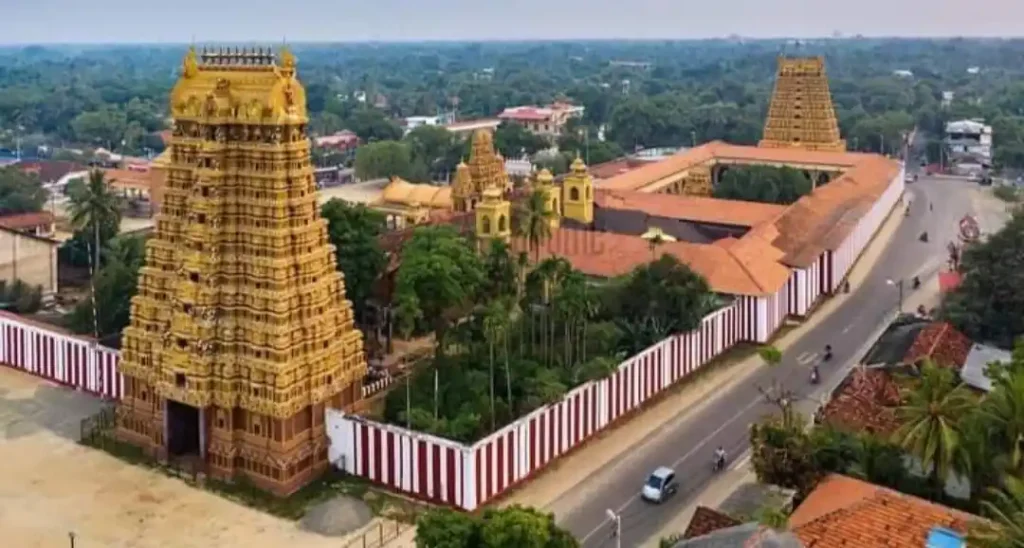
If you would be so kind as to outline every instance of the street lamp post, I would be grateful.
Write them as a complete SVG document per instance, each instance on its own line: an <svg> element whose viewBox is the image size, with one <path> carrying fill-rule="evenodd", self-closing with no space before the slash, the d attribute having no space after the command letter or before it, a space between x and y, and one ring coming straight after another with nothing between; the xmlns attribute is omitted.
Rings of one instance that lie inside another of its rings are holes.
<svg viewBox="0 0 1024 548"><path fill-rule="evenodd" d="M76 536L74 532L69 532L68 534L70 542L70 548L74 548L75 544L75 540Z"/></svg>
<svg viewBox="0 0 1024 548"><path fill-rule="evenodd" d="M886 283L891 286L897 287L898 291L898 312L902 313L903 309L904 293L904 280L902 279L897 280L887 279Z"/></svg>
<svg viewBox="0 0 1024 548"><path fill-rule="evenodd" d="M616 548L621 548L621 516L615 512L610 509L606 509L606 513L608 517L613 523L614 529L613 534L616 538Z"/></svg>

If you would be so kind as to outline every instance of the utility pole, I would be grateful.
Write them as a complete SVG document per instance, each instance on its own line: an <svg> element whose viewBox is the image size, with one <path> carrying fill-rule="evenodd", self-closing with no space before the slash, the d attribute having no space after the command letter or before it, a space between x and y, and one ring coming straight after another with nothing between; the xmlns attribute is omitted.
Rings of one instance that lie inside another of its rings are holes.
<svg viewBox="0 0 1024 548"><path fill-rule="evenodd" d="M606 514L612 522L614 527L613 531L613 535L616 539L616 548L622 548L621 535L621 516L610 509L606 509Z"/></svg>

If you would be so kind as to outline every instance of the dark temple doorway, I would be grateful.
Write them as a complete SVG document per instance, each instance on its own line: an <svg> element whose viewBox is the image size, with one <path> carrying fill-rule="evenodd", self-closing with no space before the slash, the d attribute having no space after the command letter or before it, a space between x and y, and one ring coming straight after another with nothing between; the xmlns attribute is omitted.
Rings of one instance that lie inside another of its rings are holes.
<svg viewBox="0 0 1024 548"><path fill-rule="evenodd" d="M200 414L199 409L179 402L168 400L167 405L168 436L167 443L168 454L172 456L200 455Z"/></svg>

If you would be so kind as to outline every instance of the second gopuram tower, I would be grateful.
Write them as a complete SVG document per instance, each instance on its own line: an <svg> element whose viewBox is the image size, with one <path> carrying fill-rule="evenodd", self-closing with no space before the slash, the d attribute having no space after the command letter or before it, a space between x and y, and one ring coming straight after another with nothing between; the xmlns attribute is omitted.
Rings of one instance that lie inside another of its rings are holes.
<svg viewBox="0 0 1024 548"><path fill-rule="evenodd" d="M827 78L823 57L810 57L790 58L779 56L776 81L760 146L768 148L796 148L809 150L846 151L846 143L841 138Z"/></svg>
<svg viewBox="0 0 1024 548"><path fill-rule="evenodd" d="M354 327L352 306L345 296L344 278L335 268L335 251L327 237L326 222L320 217L306 132L307 118L304 89L296 78L296 59L285 49L277 58L268 51L258 50L198 54L190 48L169 102L174 124L164 201L153 236L148 242L128 328L124 331L121 362L126 392L117 409L117 432L120 439L155 452L163 458L179 456L204 460L211 475L228 478L241 474L258 486L283 496L295 491L328 467L324 406L344 407L358 398L366 366L361 333Z"/></svg>

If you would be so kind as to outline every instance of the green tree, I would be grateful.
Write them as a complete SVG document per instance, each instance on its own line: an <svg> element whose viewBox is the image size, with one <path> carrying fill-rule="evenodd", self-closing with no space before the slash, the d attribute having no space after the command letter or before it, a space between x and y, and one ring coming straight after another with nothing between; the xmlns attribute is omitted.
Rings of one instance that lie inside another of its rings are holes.
<svg viewBox="0 0 1024 548"><path fill-rule="evenodd" d="M0 167L0 215L7 215L40 211L47 200L48 194L35 176L26 174L15 167Z"/></svg>
<svg viewBox="0 0 1024 548"><path fill-rule="evenodd" d="M1019 313L1024 307L1024 212L1017 211L1004 227L981 242L967 247L963 252L960 270L963 275L963 281L943 302L942 315L974 340L991 341L1005 348L1012 347L1014 339L1024 333L1024 314Z"/></svg>
<svg viewBox="0 0 1024 548"><path fill-rule="evenodd" d="M402 130L396 123L389 119L379 110L367 107L361 107L351 113L346 122L347 127L356 134L364 143L373 143L379 141L396 141L402 138Z"/></svg>
<svg viewBox="0 0 1024 548"><path fill-rule="evenodd" d="M969 535L970 546L982 548L1024 548L1024 481L1018 477L1010 476L1005 479L1005 487L990 490L988 498L981 503L982 514L993 521L974 523Z"/></svg>
<svg viewBox="0 0 1024 548"><path fill-rule="evenodd" d="M423 513L418 517L416 525L416 548L475 548L479 545L479 518L471 514L445 509L434 509Z"/></svg>
<svg viewBox="0 0 1024 548"><path fill-rule="evenodd" d="M533 254L535 261L539 259L540 245L552 236L550 221L555 214L547 209L545 193L539 189L532 192L527 199L517 206L515 213L515 230L517 235L525 239L529 248Z"/></svg>
<svg viewBox="0 0 1024 548"><path fill-rule="evenodd" d="M447 341L446 336L452 322L467 315L475 303L474 299L484 281L484 270L480 259L471 245L450 226L429 226L417 228L403 249L396 280L395 296L399 319L409 332L417 324L428 324L435 337L434 378L438 387L439 366L444 361ZM437 419L438 409L437 390L435 390L434 414Z"/></svg>
<svg viewBox="0 0 1024 548"><path fill-rule="evenodd" d="M898 410L901 425L893 437L903 449L918 459L925 470L929 471L930 484L937 496L942 494L945 483L952 473L963 470L964 453L962 443L963 434L962 421L975 407L975 402L970 393L957 379L953 370L925 361L920 370L920 376L912 389L905 390L902 396L904 403Z"/></svg>
<svg viewBox="0 0 1024 548"><path fill-rule="evenodd" d="M144 257L144 239L136 236L117 237L111 241L105 264L96 274L93 282L95 306L94 310L92 297L79 302L68 318L69 328L78 333L93 334L95 328L100 338L120 333L128 324L130 319L131 299L136 294L138 276ZM96 321L94 326L94 312Z"/></svg>
<svg viewBox="0 0 1024 548"><path fill-rule="evenodd" d="M361 204L351 204L339 199L331 199L322 206L321 214L328 223L328 237L336 252L337 267L345 274L346 296L353 304L355 315L358 321L362 322L365 317L367 303L372 297L374 285L381 275L387 263L387 258L380 245L379 238L385 227L384 215Z"/></svg>
<svg viewBox="0 0 1024 548"><path fill-rule="evenodd" d="M92 170L85 182L78 180L73 181L66 187L69 200L68 209L70 225L87 240L92 251L94 269L99 267L102 247L119 233L123 200L112 188L101 170Z"/></svg>
<svg viewBox="0 0 1024 548"><path fill-rule="evenodd" d="M763 346L758 349L758 354L765 363L770 367L774 367L781 363L783 356L782 352L776 346L766 345L768 346Z"/></svg>
<svg viewBox="0 0 1024 548"><path fill-rule="evenodd" d="M788 167L754 166L729 167L713 191L714 198L780 204L790 204L812 191L812 182L803 172Z"/></svg>
<svg viewBox="0 0 1024 548"><path fill-rule="evenodd" d="M71 122L71 126L77 139L82 142L111 149L119 147L128 127L127 114L112 106L105 106L98 110L83 112L74 118Z"/></svg>
<svg viewBox="0 0 1024 548"><path fill-rule="evenodd" d="M665 326L669 333L681 333L696 329L704 317L715 308L715 299L706 281L674 256L665 254L656 261L637 267L624 284L620 286L615 305L617 316L628 322L640 323L647 320L654 320Z"/></svg>
<svg viewBox="0 0 1024 548"><path fill-rule="evenodd" d="M356 176L360 179L365 180L396 177L414 181L423 179L423 173L416 173L411 151L408 144L398 141L379 141L366 144L357 149L355 159Z"/></svg>
<svg viewBox="0 0 1024 548"><path fill-rule="evenodd" d="M519 158L525 154L532 155L551 146L544 138L534 134L521 125L513 123L502 123L495 131L493 140L496 150L506 158Z"/></svg>
<svg viewBox="0 0 1024 548"><path fill-rule="evenodd" d="M483 259L483 264L485 272L485 281L482 288L484 298L497 298L516 295L517 289L517 270L510 251L509 245L504 241L495 239L491 242L486 254Z"/></svg>
<svg viewBox="0 0 1024 548"><path fill-rule="evenodd" d="M427 169L431 177L444 180L445 176L454 171L458 163L464 155L466 144L454 134L442 126L422 125L411 130L403 139L411 148L413 161Z"/></svg>

